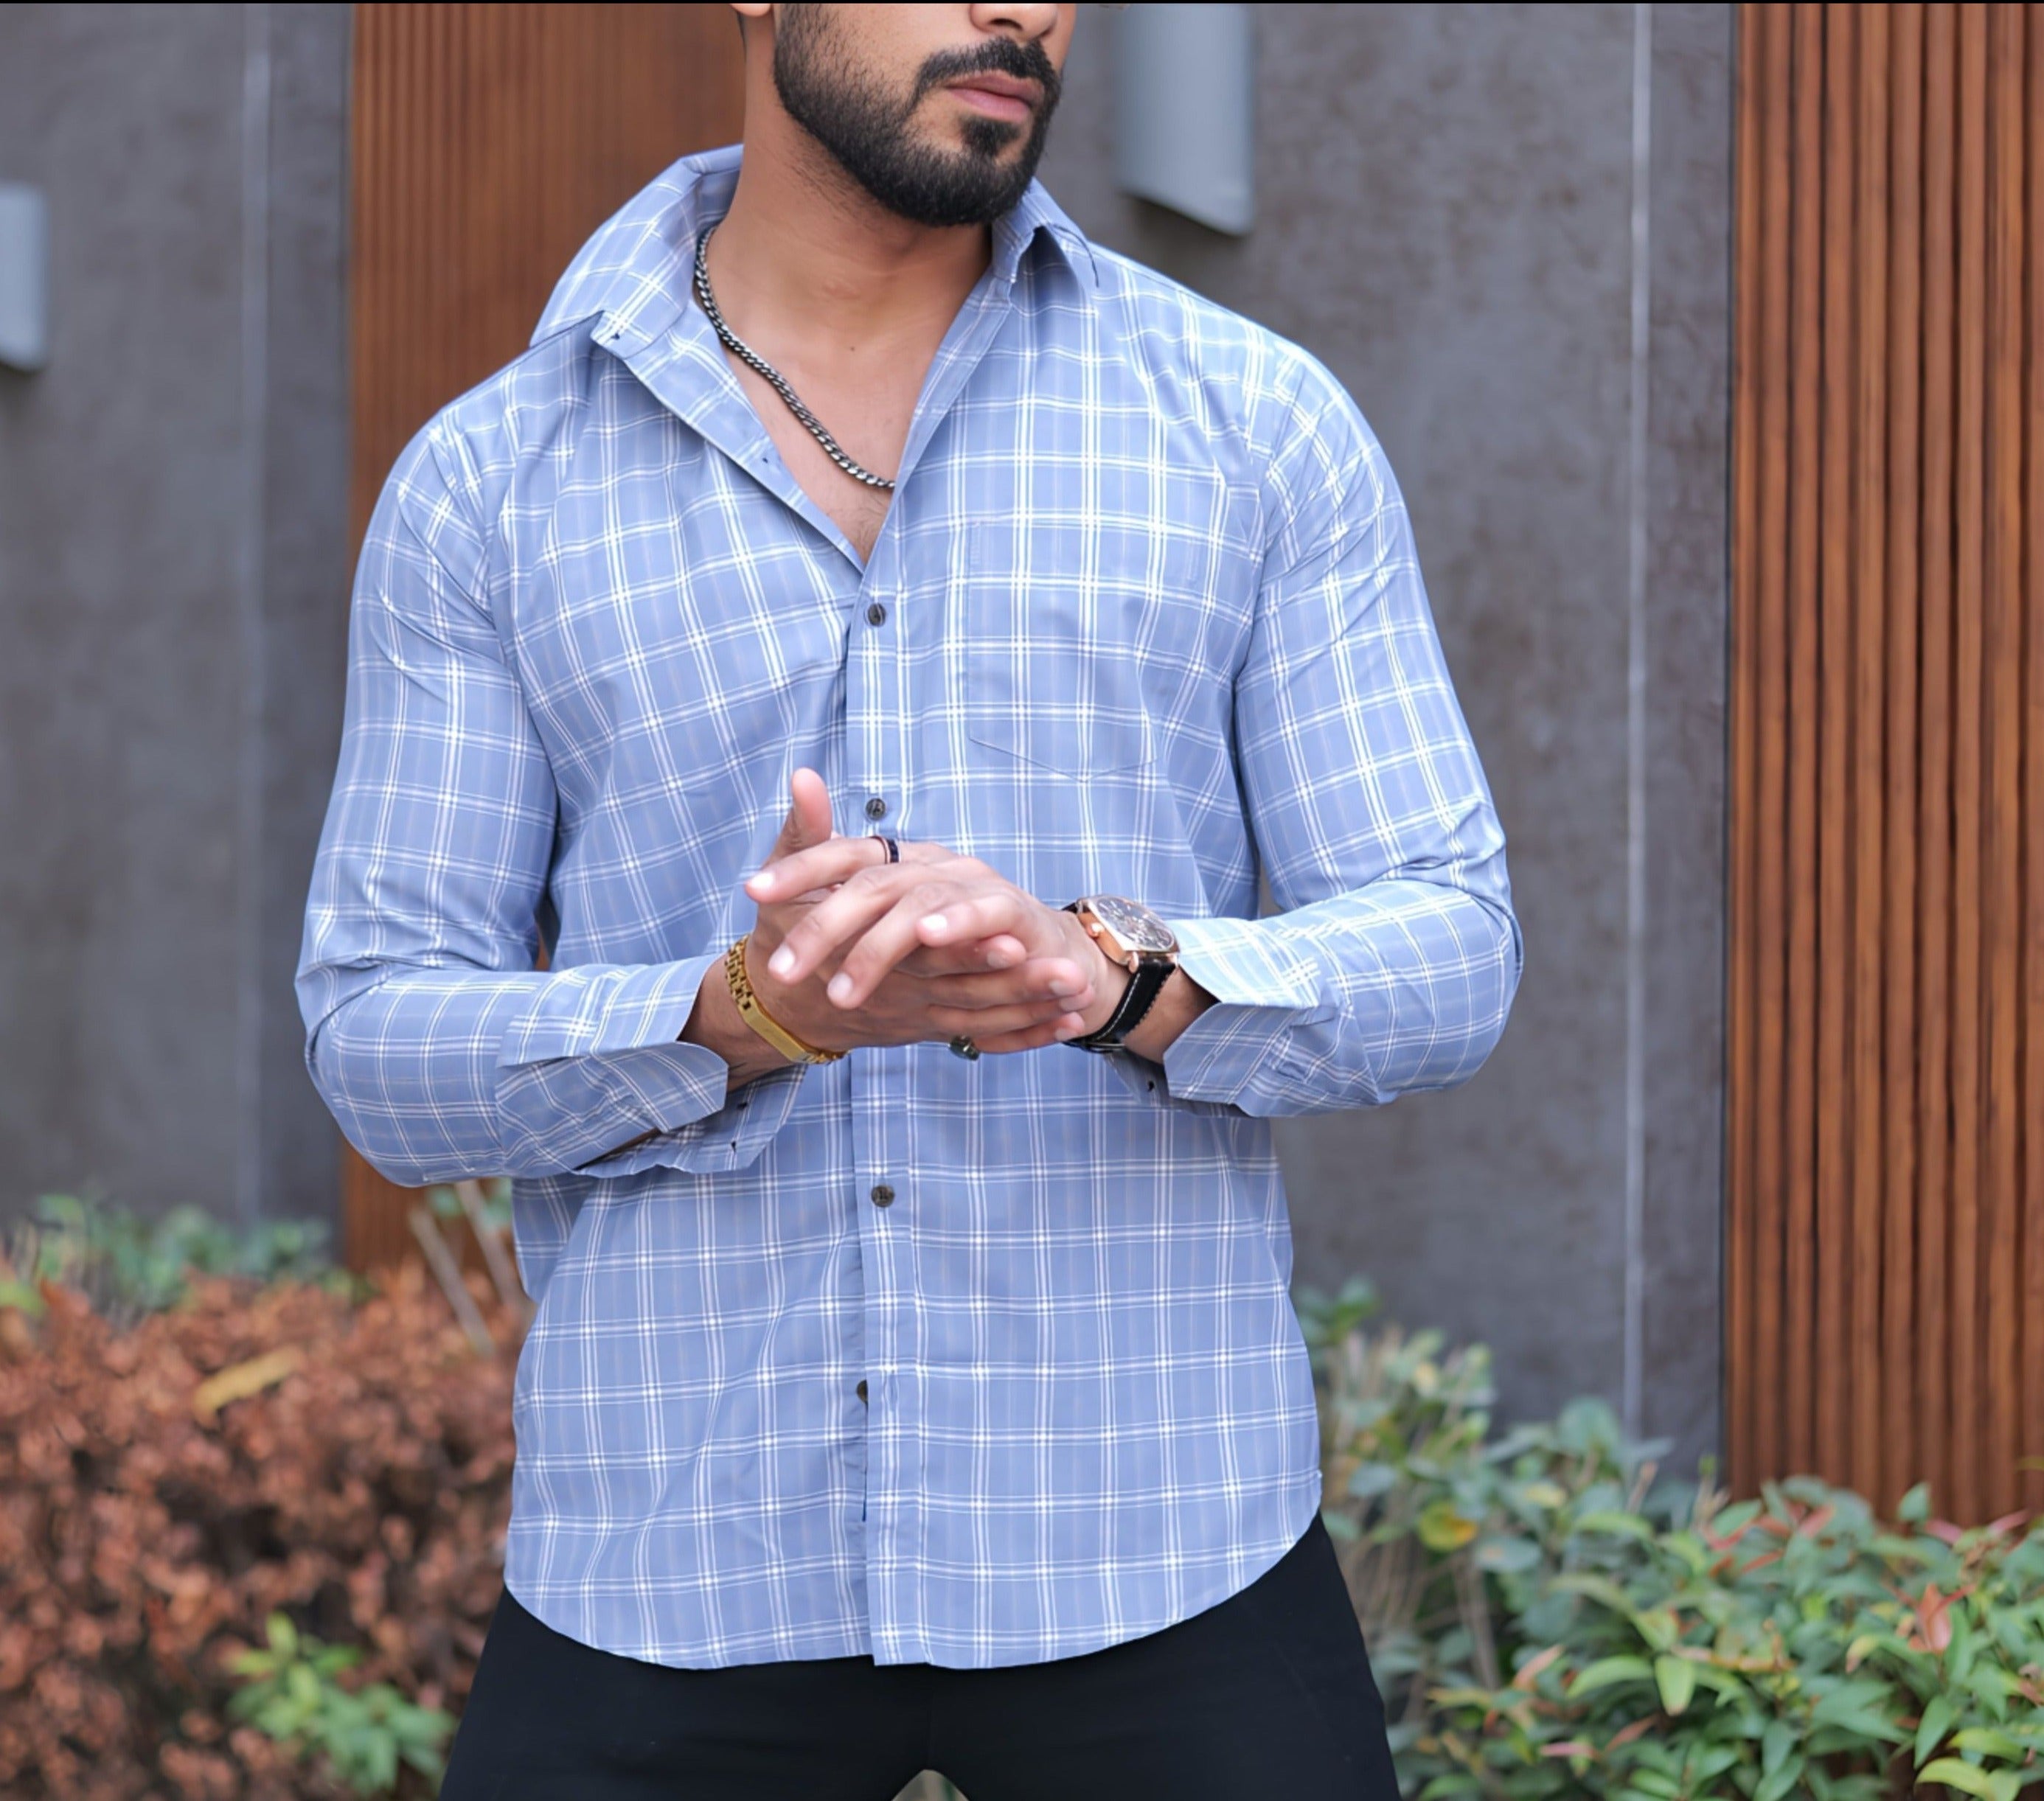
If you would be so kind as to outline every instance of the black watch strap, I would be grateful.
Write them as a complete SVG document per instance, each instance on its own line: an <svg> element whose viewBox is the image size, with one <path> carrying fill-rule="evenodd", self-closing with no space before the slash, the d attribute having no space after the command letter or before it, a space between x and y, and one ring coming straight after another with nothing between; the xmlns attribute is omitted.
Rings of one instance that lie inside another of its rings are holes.
<svg viewBox="0 0 2044 1801"><path fill-rule="evenodd" d="M1176 966L1173 959L1161 957L1141 960L1134 970L1119 1006L1105 1024L1092 1035L1066 1041L1070 1046L1103 1054L1120 1049L1129 1033L1135 1030L1156 1000Z"/></svg>

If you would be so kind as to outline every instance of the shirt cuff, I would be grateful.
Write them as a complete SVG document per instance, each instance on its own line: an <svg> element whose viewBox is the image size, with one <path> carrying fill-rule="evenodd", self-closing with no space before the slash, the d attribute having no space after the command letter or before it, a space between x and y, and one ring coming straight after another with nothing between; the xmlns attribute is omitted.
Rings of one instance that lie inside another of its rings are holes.
<svg viewBox="0 0 2044 1801"><path fill-rule="evenodd" d="M1220 919L1167 922L1178 940L1180 967L1215 998L1167 1047L1162 1065L1166 1100L1236 1104L1255 1079L1284 1058L1289 1038L1295 1030L1331 1016L1316 966L1310 954L1274 928L1275 921Z"/></svg>
<svg viewBox="0 0 2044 1801"><path fill-rule="evenodd" d="M556 971L533 1008L505 1033L498 1055L497 1097L509 1153L522 1164L541 1161L578 1173L617 1177L658 1165L705 1173L737 1169L751 1162L785 1122L800 1085L802 1066L793 1066L750 1083L734 1098L728 1093L728 1066L707 1046L679 1042L704 980L721 961L721 954L656 966Z"/></svg>
<svg viewBox="0 0 2044 1801"><path fill-rule="evenodd" d="M801 1090L807 1066L793 1064L753 1079L715 1110L673 1131L659 1131L594 1160L577 1173L609 1177L634 1174L654 1168L672 1168L696 1174L720 1174L750 1165L786 1123ZM717 1063L720 1092L728 1070L721 1060L701 1046L678 1045L674 1049L699 1053Z"/></svg>

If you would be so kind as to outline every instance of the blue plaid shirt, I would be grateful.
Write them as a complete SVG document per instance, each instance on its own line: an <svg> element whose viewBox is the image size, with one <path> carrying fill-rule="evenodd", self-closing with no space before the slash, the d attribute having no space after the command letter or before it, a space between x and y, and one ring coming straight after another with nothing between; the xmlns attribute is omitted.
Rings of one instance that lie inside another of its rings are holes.
<svg viewBox="0 0 2044 1801"><path fill-rule="evenodd" d="M1276 1561L1310 1522L1320 1492L1312 1383L1289 1295L1291 1247L1270 1117L1376 1104L1469 1076L1500 1034L1520 968L1500 830L1442 659L1392 472L1348 396L1300 349L1087 241L1039 187L994 228L992 262L943 340L918 401L885 528L865 562L790 476L688 291L694 236L728 205L739 159L732 150L681 162L607 225L566 274L528 352L433 420L398 462L367 533L354 601L345 741L309 903L300 986L313 1076L354 1144L401 1183L509 1173L522 1275L539 1307L519 1367L508 1587L542 1621L591 1646L679 1666L831 1657L987 1667L1074 1655L1163 1628L1238 1592ZM1100 890L1141 899L1174 924L1188 972L1217 998L1155 1066L1058 1047L966 1063L938 1044L869 1050L727 1090L722 1061L678 1039L703 979L753 916L740 883L766 855L802 763L823 772L841 826L947 843L1053 904ZM1281 912L1258 918L1258 871Z"/></svg>

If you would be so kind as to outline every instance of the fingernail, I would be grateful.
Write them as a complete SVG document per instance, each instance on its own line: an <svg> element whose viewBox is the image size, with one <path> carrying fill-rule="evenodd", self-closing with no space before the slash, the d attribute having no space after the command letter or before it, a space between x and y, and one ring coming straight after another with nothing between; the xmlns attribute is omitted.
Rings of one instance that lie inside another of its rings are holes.
<svg viewBox="0 0 2044 1801"><path fill-rule="evenodd" d="M791 973L794 967L796 959L793 953L788 947L784 947L776 950L769 961L768 969L777 976L785 977Z"/></svg>
<svg viewBox="0 0 2044 1801"><path fill-rule="evenodd" d="M853 989L853 982L847 974L841 973L832 978L826 992L833 1001L842 1005L850 999Z"/></svg>
<svg viewBox="0 0 2044 1801"><path fill-rule="evenodd" d="M1062 981L1055 981L1049 985L1051 994L1059 998L1069 998L1078 992L1078 985Z"/></svg>
<svg viewBox="0 0 2044 1801"><path fill-rule="evenodd" d="M922 929L938 932L940 935L948 931L948 923L945 916L940 913L924 916L920 923Z"/></svg>

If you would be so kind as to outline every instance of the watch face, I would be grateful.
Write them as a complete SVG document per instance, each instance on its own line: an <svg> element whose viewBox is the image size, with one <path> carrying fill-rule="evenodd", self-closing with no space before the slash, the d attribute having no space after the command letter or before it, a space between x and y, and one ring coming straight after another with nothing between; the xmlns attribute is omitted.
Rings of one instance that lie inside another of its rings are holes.
<svg viewBox="0 0 2044 1801"><path fill-rule="evenodd" d="M1148 908L1131 900L1113 896L1094 896L1086 904L1128 950L1150 953L1170 953L1178 948L1175 938L1164 922Z"/></svg>

